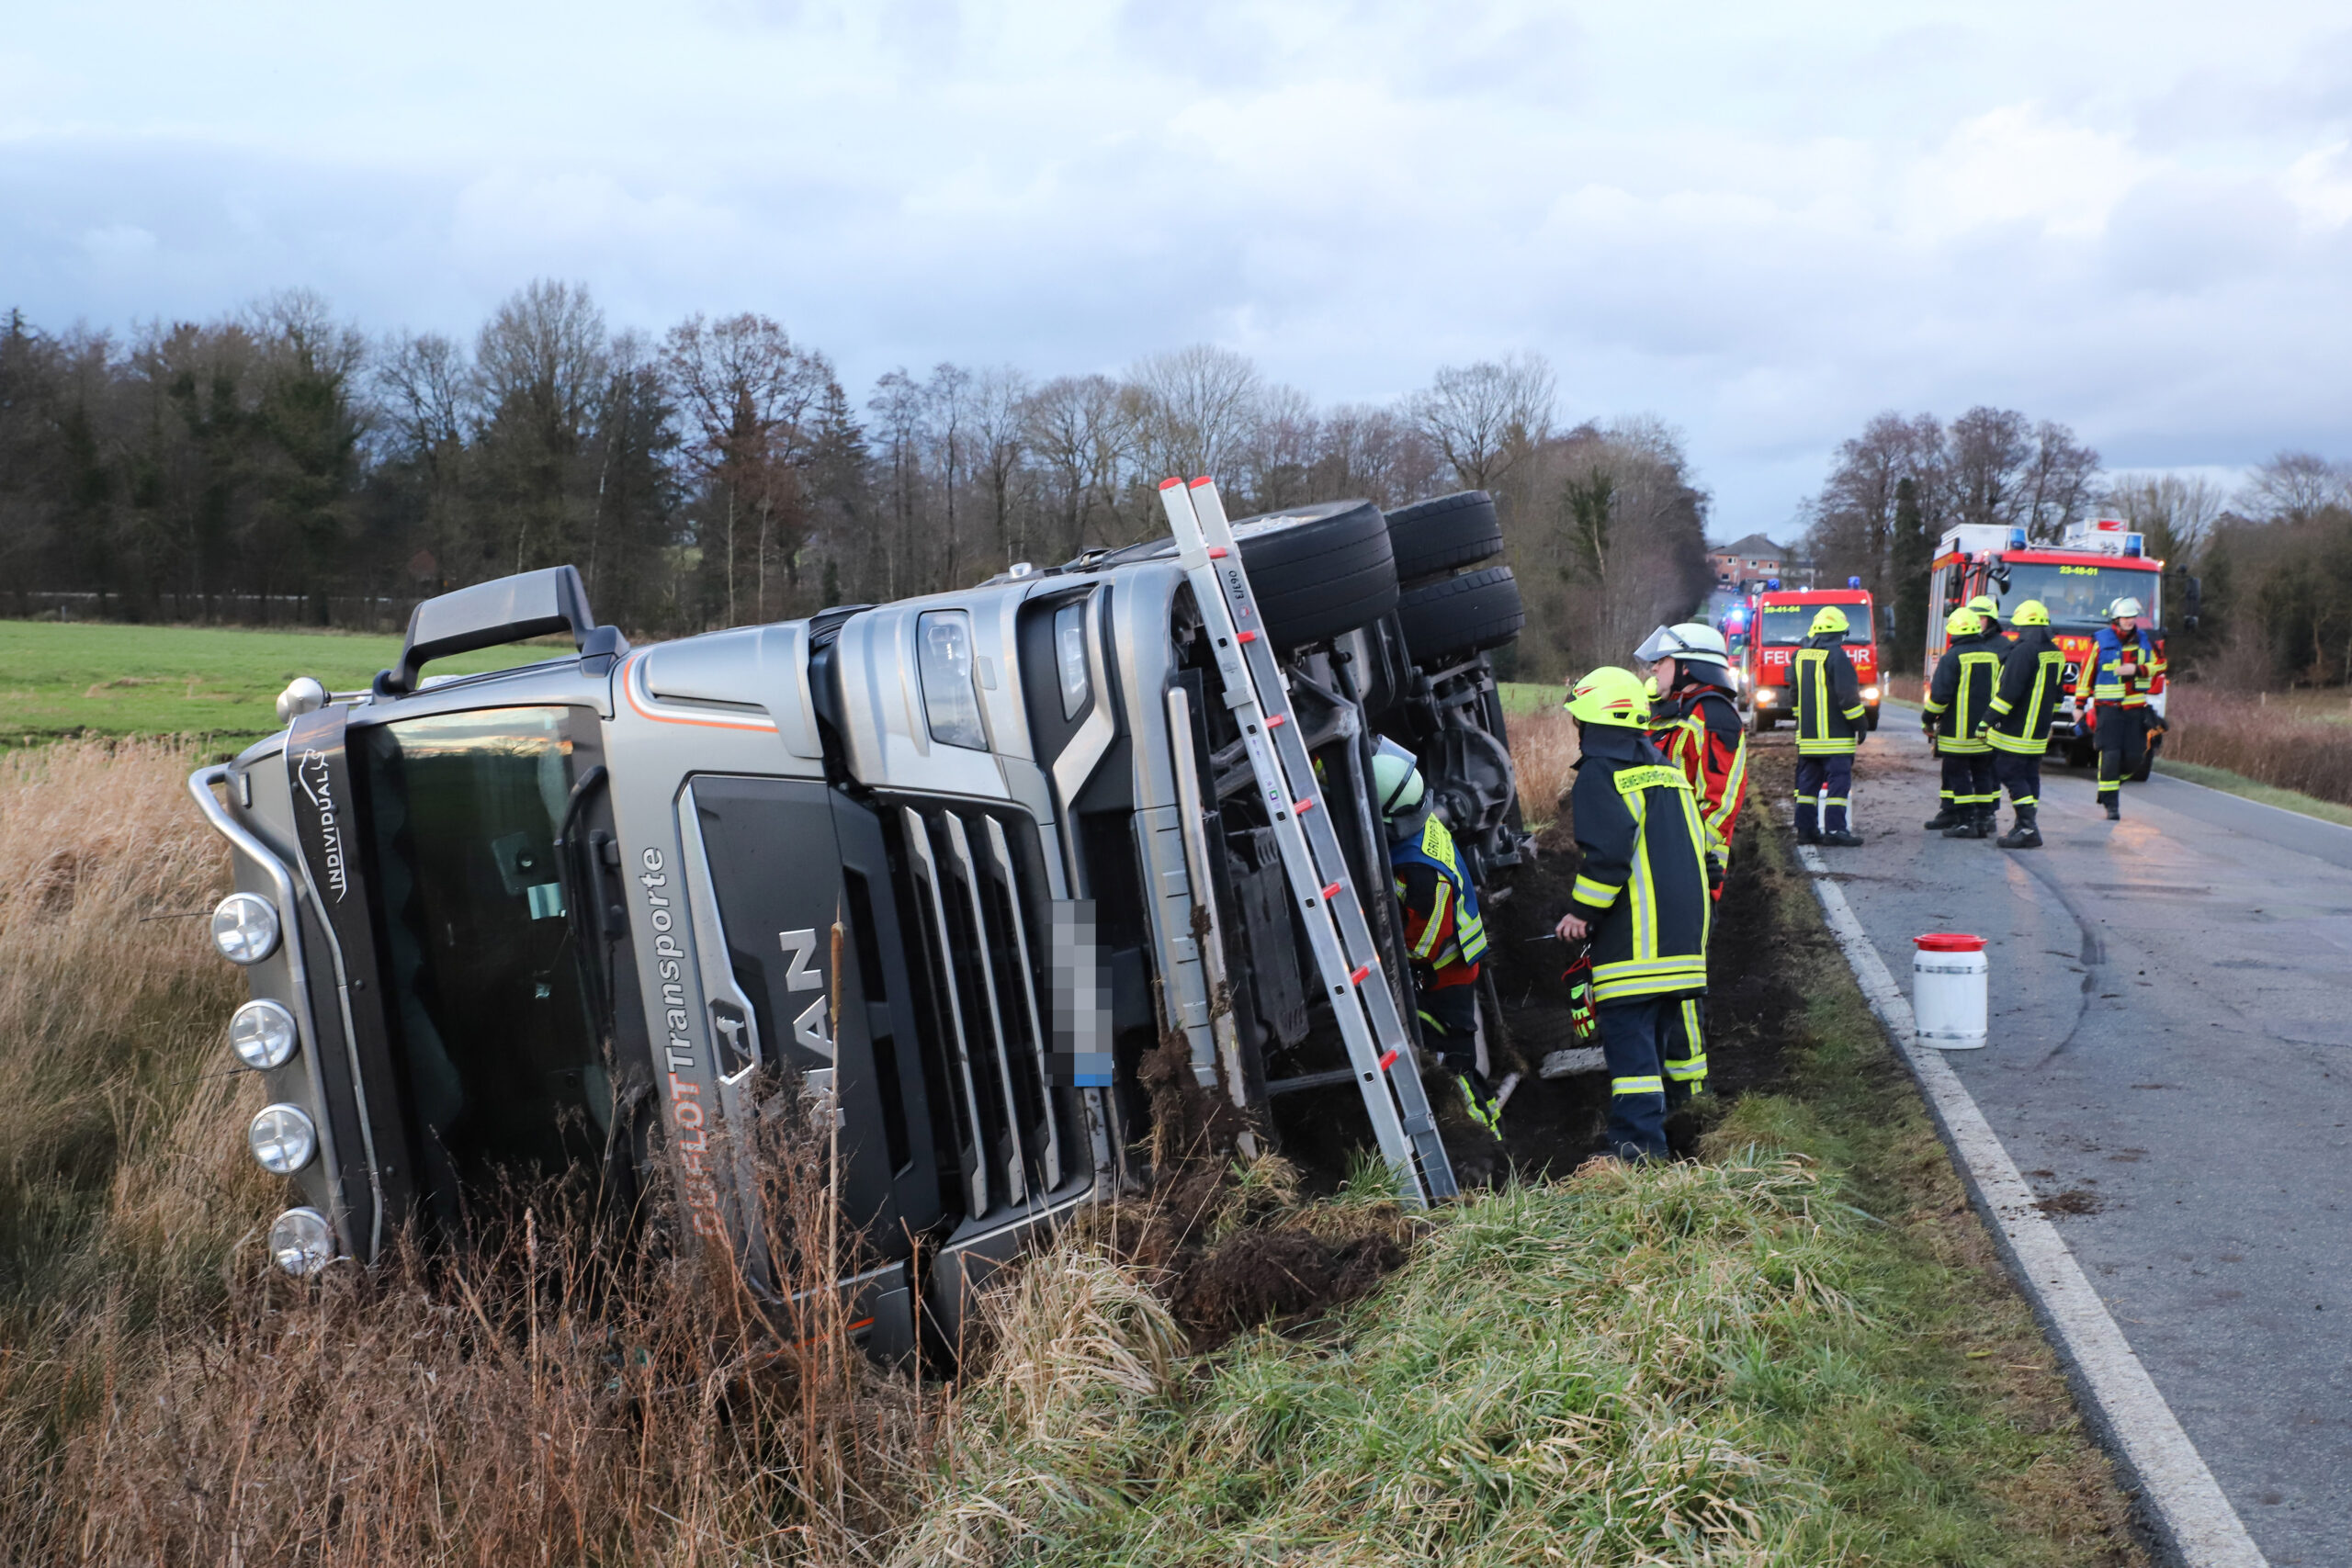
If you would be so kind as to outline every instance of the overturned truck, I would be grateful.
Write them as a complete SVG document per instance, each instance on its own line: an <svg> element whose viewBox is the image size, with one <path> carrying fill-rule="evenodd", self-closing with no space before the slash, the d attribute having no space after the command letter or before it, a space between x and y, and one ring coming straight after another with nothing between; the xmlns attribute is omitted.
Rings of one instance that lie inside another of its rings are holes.
<svg viewBox="0 0 2352 1568"><path fill-rule="evenodd" d="M637 648L595 619L571 567L485 582L418 605L398 666L356 694L298 679L279 701L287 729L190 779L197 802L233 848L235 887L211 918L215 944L249 974L254 996L230 1021L231 1047L272 1096L248 1130L254 1157L298 1190L270 1244L290 1272L377 1258L404 1226L444 1230L501 1181L582 1171L631 1205L664 1181L682 1230L730 1251L756 1287L770 1280L755 1125L783 1107L825 1127L842 1222L865 1238L854 1315L880 1355L911 1349L918 1320L953 1335L969 1280L1071 1209L1149 1185L1152 1102L1139 1074L1147 1054L1187 1055L1193 1079L1276 1145L1366 1145L1390 1090L1358 1070L1284 863L1286 824L1250 751L1256 731L1204 572L1167 538L1039 569L1023 563L973 589ZM1292 725L1378 956L1363 976L1409 1032L1416 1010L1370 762L1381 736L1411 748L1484 900L1526 850L1490 652L1512 641L1523 619L1491 501L1469 491L1385 513L1344 501L1245 520L1228 533L1270 654L1269 723ZM557 634L573 651L492 674L425 677L434 660ZM1452 1188L1433 1132L1416 1169L1389 1153L1407 1197Z"/></svg>

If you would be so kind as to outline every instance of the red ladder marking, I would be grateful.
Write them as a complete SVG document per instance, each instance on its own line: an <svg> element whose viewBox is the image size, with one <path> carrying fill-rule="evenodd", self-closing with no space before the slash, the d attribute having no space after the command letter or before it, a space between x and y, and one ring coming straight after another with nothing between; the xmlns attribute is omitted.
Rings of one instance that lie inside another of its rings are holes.
<svg viewBox="0 0 2352 1568"><path fill-rule="evenodd" d="M1379 1059L1378 1069L1385 1073L1392 1066L1398 1057L1399 1052L1392 1048Z"/></svg>
<svg viewBox="0 0 2352 1568"><path fill-rule="evenodd" d="M1315 800L1310 797L1304 800L1294 802L1292 808L1294 815L1303 815L1315 807Z"/></svg>
<svg viewBox="0 0 2352 1568"><path fill-rule="evenodd" d="M1368 963L1353 971L1350 976L1351 985L1360 985L1370 973L1371 966Z"/></svg>
<svg viewBox="0 0 2352 1568"><path fill-rule="evenodd" d="M1247 644L1256 640L1259 634L1253 631L1238 631L1237 636L1237 641L1242 644Z"/></svg>
<svg viewBox="0 0 2352 1568"><path fill-rule="evenodd" d="M1281 727L1286 721L1284 716L1281 715L1271 715L1266 717L1266 727L1270 729Z"/></svg>
<svg viewBox="0 0 2352 1568"><path fill-rule="evenodd" d="M1336 881L1322 888L1320 896L1327 901L1333 897L1340 889L1341 884Z"/></svg>

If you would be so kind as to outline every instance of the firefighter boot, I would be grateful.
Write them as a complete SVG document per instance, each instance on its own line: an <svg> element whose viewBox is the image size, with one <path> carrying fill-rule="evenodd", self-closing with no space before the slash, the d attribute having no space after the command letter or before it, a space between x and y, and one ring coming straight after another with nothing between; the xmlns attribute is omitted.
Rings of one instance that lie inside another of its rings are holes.
<svg viewBox="0 0 2352 1568"><path fill-rule="evenodd" d="M1969 811L1948 800L1943 802L1937 815L1923 823L1923 830L1931 832L1942 831L1965 823L1970 818Z"/></svg>
<svg viewBox="0 0 2352 1568"><path fill-rule="evenodd" d="M2102 799L2106 818L2110 821L2120 820L2120 794L2110 794L2103 795Z"/></svg>
<svg viewBox="0 0 2352 1568"><path fill-rule="evenodd" d="M1996 841L1998 846L2007 849L2041 848L2044 844L2037 825L2038 807L2030 805L2016 807L2017 822L2011 831L2001 836Z"/></svg>
<svg viewBox="0 0 2352 1568"><path fill-rule="evenodd" d="M1943 836L1957 839L1985 839L1993 836L1997 818L1997 808L1977 806L1973 808L1965 819L1952 828L1946 829Z"/></svg>

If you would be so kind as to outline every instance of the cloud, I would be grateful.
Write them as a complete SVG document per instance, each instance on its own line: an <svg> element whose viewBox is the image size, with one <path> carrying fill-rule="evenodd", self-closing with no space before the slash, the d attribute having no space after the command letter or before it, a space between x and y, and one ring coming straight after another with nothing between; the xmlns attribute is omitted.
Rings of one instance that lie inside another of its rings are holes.
<svg viewBox="0 0 2352 1568"><path fill-rule="evenodd" d="M1202 337L1230 343L1326 401L1396 396L1442 363L1531 348L1554 359L1573 416L1651 410L1687 430L1726 528L1781 525L1838 443L1882 408L2025 407L2140 465L2246 462L2282 444L2339 445L2352 405L2340 368L2352 346L2352 41L2328 9L2251 0L2225 15L2180 0L2055 10L2003 1L1633 8L1491 0L1439 7L1399 0L1211 0L1201 6L995 0L715 0L666 14L600 0L557 8L418 1L397 16L250 7L217 15L130 0L35 11L0 53L0 287L43 323L218 314L277 286L311 285L368 326L469 331L492 303L534 274L585 280L617 323L655 329L692 310L766 310L861 381L897 364L1012 363L1040 373L1108 368Z"/></svg>

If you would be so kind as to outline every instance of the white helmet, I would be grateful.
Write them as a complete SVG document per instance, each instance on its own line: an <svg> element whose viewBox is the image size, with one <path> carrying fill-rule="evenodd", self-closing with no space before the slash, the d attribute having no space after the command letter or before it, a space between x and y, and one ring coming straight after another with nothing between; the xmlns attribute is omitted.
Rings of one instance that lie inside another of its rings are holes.
<svg viewBox="0 0 2352 1568"><path fill-rule="evenodd" d="M1373 784L1383 817L1391 818L1417 808L1423 797L1424 785L1414 753L1385 736L1379 740L1373 761Z"/></svg>
<svg viewBox="0 0 2352 1568"><path fill-rule="evenodd" d="M1647 663L1668 658L1689 662L1710 663L1721 667L1728 667L1728 650L1724 637L1716 629L1699 623L1688 623L1657 627L1635 651L1635 658Z"/></svg>
<svg viewBox="0 0 2352 1568"><path fill-rule="evenodd" d="M2110 607L2109 618L2112 620L2139 616L2144 612L2142 604L2138 599L2127 596L2116 599Z"/></svg>

